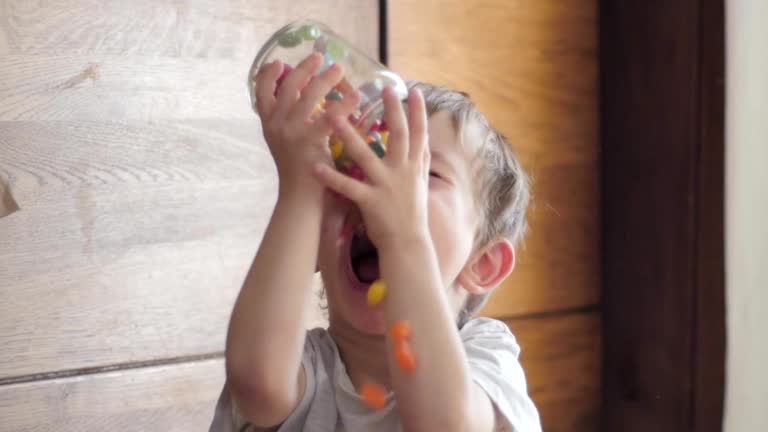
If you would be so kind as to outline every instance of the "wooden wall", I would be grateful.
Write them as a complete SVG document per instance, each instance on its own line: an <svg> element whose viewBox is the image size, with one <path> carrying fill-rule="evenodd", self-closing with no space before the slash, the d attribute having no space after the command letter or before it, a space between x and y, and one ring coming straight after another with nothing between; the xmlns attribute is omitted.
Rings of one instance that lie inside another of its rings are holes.
<svg viewBox="0 0 768 432"><path fill-rule="evenodd" d="M291 18L314 17L327 22L375 56L378 52L378 0L276 1L173 0L28 2L23 0L0 0L0 180L5 204L11 193L19 209L0 219L0 431L59 430L181 431L206 430L223 379L222 352L229 311L275 200L275 174L245 92L245 74L258 47L273 30ZM505 320L517 334L524 349L523 362L547 431L595 431L601 350L597 248L596 23L594 0L574 2L442 1L393 0L388 3L389 64L407 76L468 89L485 112L512 139L526 167L534 176L535 206L531 212L532 231L519 257L518 269L484 312Z"/></svg>
<svg viewBox="0 0 768 432"><path fill-rule="evenodd" d="M275 173L246 93L246 73L260 45L276 28L297 17L314 17L327 22L376 57L378 53L378 3L374 0L291 1L247 0L137 0L30 2L23 0L0 0L0 183L7 183L20 209L0 219L0 431L206 431L223 381L222 353L229 311L258 243L275 198Z"/></svg>
<svg viewBox="0 0 768 432"><path fill-rule="evenodd" d="M600 296L599 233L597 47L597 4L596 0L561 1L455 0L433 1L395 0L388 2L388 57L390 66L407 77L468 91L493 124L510 138L523 163L533 176L534 205L529 214L531 230L524 247L519 250L517 269L488 305L484 314L504 319L520 339L523 348L522 361L527 371L531 392L541 411L545 431L596 431L599 423L601 355L600 316L597 308Z"/></svg>

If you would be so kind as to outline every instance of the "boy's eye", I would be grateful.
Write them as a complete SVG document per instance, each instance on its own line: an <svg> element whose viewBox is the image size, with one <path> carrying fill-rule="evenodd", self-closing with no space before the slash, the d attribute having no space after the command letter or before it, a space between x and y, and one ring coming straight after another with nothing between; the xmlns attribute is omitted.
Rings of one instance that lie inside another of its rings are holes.
<svg viewBox="0 0 768 432"><path fill-rule="evenodd" d="M429 174L430 177L434 177L439 179L443 177L438 173L435 171L430 171Z"/></svg>

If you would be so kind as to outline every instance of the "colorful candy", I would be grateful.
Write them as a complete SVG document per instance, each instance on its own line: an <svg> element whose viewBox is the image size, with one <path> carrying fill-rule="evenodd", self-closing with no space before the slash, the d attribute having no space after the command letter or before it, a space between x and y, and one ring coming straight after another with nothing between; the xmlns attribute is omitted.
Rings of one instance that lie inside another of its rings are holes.
<svg viewBox="0 0 768 432"><path fill-rule="evenodd" d="M390 327L390 336L395 346L395 359L401 369L408 373L413 373L416 368L416 358L411 345L410 340L412 333L410 323L406 321L397 321Z"/></svg>
<svg viewBox="0 0 768 432"><path fill-rule="evenodd" d="M387 289L386 284L381 280L375 280L370 286L367 293L367 302L369 306L375 306L381 303L386 295Z"/></svg>
<svg viewBox="0 0 768 432"><path fill-rule="evenodd" d="M338 137L333 137L330 146L332 158L335 161L339 160L343 153L343 147L344 149L343 143Z"/></svg>
<svg viewBox="0 0 768 432"><path fill-rule="evenodd" d="M316 39L313 45L313 50L317 52L324 53L328 42L328 38L324 35L319 35Z"/></svg>
<svg viewBox="0 0 768 432"><path fill-rule="evenodd" d="M386 150L382 143L378 141L374 140L373 141L369 143L369 146L380 158L385 156L386 152Z"/></svg>
<svg viewBox="0 0 768 432"><path fill-rule="evenodd" d="M347 173L350 177L354 178L359 181L364 181L365 177L364 173L360 167L356 165L353 165L347 169Z"/></svg>
<svg viewBox="0 0 768 432"><path fill-rule="evenodd" d="M405 342L410 340L411 334L411 327L409 322L405 321L396 321L392 326L390 330L390 335L392 339L395 343Z"/></svg>
<svg viewBox="0 0 768 432"><path fill-rule="evenodd" d="M401 341L396 343L395 352L395 357L397 362L401 369L408 373L413 373L416 369L416 360L415 355L409 342L407 341Z"/></svg>
<svg viewBox="0 0 768 432"><path fill-rule="evenodd" d="M348 56L349 52L348 48L341 42L335 39L330 39L327 43L325 47L326 54L330 55L332 59L336 62L340 61L344 59Z"/></svg>
<svg viewBox="0 0 768 432"><path fill-rule="evenodd" d="M292 48L297 46L302 43L303 39L299 34L292 32L287 32L283 34L278 38L278 45L285 48Z"/></svg>
<svg viewBox="0 0 768 432"><path fill-rule="evenodd" d="M360 395L364 403L370 408L377 411L385 408L386 406L387 393L385 388L379 384L373 383L366 383L361 388Z"/></svg>
<svg viewBox="0 0 768 432"><path fill-rule="evenodd" d="M357 92L360 96L361 100L356 111L349 116L349 121L358 128L358 132L374 153L383 158L386 154L389 133L386 123L383 119L376 119L369 127L365 118L371 114L370 109L373 103L381 97L381 93L391 78L390 76L372 75L369 80L357 87ZM313 22L309 22L301 27L282 33L277 39L277 44L284 48L293 48L297 47L306 41L312 42L312 49L322 54L324 59L324 64L317 73L320 73L332 65L343 61L353 54L353 50L348 47L344 41L323 29L322 25ZM361 169L345 154L343 142L332 139L330 146L332 156L337 169L359 180L364 180L365 176ZM344 78L336 87L332 89L314 109L312 113L313 117L321 115L325 112L325 103L342 101L345 94L354 92L355 88ZM277 82L278 89L293 68L289 65L285 64L284 70ZM397 81L393 81L393 85L397 85Z"/></svg>
<svg viewBox="0 0 768 432"><path fill-rule="evenodd" d="M308 41L312 40L316 40L322 34L319 28L313 25L303 25L297 32L303 39Z"/></svg>
<svg viewBox="0 0 768 432"><path fill-rule="evenodd" d="M334 101L340 101L344 98L343 97L342 93L337 89L333 89L326 95L325 99L327 100Z"/></svg>
<svg viewBox="0 0 768 432"><path fill-rule="evenodd" d="M380 142L384 145L386 146L388 143L389 132L385 130L384 130L380 132Z"/></svg>

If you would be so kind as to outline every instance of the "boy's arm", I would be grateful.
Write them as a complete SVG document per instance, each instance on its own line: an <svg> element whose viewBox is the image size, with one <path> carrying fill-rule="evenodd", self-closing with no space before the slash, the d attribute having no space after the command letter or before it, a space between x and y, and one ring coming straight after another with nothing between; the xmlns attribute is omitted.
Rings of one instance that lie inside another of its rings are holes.
<svg viewBox="0 0 768 432"><path fill-rule="evenodd" d="M393 383L399 409L405 431L492 431L494 424L494 413L492 403L484 391L471 380L468 361L456 328L456 323L445 295L432 242L427 233L424 238L403 239L379 249L379 256L383 279L391 286L385 301L387 328L399 320L408 320L412 329L411 345L417 361L415 372L407 373L400 368L395 358L395 348L388 334L388 345Z"/></svg>
<svg viewBox="0 0 768 432"><path fill-rule="evenodd" d="M428 224L427 211L429 164L426 110L421 92L411 90L408 97L409 131L401 105L391 87L386 87L383 92L386 120L390 130L389 146L384 160L378 158L358 136L351 125L343 119L335 119L336 133L345 141L345 149L366 174L366 182L361 182L342 175L322 165L316 165L315 174L325 185L357 203L362 212L368 234L378 249L381 277L389 287L384 303L387 327L400 320L409 320L412 330L411 345L417 361L415 372L407 373L398 366L391 336L387 334L388 354L395 393L404 431L491 431L494 425L493 406L488 396L471 380L468 360L456 328L456 322L446 297Z"/></svg>
<svg viewBox="0 0 768 432"><path fill-rule="evenodd" d="M233 398L240 412L256 426L274 426L284 421L297 405L303 395L305 378L301 363L307 320L307 313L319 241L322 201L322 190L309 193L291 193L280 196L260 246L232 312L226 348L227 377ZM307 188L319 188L316 184Z"/></svg>
<svg viewBox="0 0 768 432"><path fill-rule="evenodd" d="M297 405L303 395L306 376L301 364L313 275L317 261L324 190L309 174L313 163L330 163L327 140L332 129L325 118L313 119L312 114L317 104L343 77L343 68L335 65L316 75L323 62L323 57L315 53L305 59L285 77L278 91L278 79L285 69L280 61L263 67L257 78L257 107L266 140L277 167L279 178L279 190L277 203L261 243L232 312L226 346L227 379L232 396L240 412L253 424L260 427L273 426L283 422ZM358 103L360 97L355 93L344 92L343 101L326 104L327 115L348 115Z"/></svg>

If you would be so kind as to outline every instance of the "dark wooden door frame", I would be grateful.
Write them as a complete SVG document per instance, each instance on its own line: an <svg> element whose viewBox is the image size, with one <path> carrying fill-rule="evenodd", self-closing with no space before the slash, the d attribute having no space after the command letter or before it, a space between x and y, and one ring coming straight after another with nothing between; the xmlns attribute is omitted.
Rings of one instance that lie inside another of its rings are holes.
<svg viewBox="0 0 768 432"><path fill-rule="evenodd" d="M724 119L724 0L603 0L600 7L601 92L603 320L604 324L603 430L607 432L721 431L723 409L725 338L723 203Z"/></svg>

